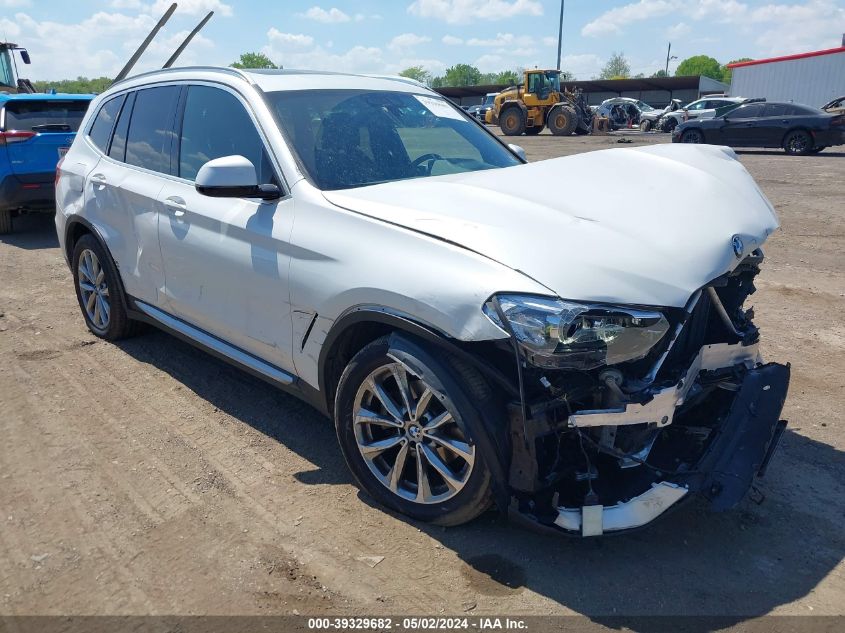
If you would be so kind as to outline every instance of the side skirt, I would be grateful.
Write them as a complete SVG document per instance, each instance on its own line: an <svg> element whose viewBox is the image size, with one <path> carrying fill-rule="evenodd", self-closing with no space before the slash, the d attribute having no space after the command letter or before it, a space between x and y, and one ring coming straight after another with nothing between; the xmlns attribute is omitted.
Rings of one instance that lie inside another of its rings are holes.
<svg viewBox="0 0 845 633"><path fill-rule="evenodd" d="M129 297L128 314L130 318L152 325L204 351L217 358L227 362L252 375L303 400L325 415L327 414L327 409L321 393L295 376L176 317L141 301Z"/></svg>

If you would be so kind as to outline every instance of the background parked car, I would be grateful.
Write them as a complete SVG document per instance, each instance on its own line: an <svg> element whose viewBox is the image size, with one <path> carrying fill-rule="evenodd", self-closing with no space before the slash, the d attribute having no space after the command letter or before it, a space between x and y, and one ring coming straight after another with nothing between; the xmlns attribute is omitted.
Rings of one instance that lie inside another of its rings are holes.
<svg viewBox="0 0 845 633"><path fill-rule="evenodd" d="M626 127L630 119L631 125L639 125L641 113L647 113L658 112L655 108L640 100L623 97L617 97L604 100L597 108L596 115L606 117L610 120L610 125L612 129L618 129L622 127Z"/></svg>
<svg viewBox="0 0 845 633"><path fill-rule="evenodd" d="M677 127L673 135L673 142L718 144L736 147L782 147L788 154L801 155L819 152L828 146L845 144L845 115L834 115L812 107L798 104L770 102L764 103L755 102L741 105L720 116L707 119L691 120Z"/></svg>
<svg viewBox="0 0 845 633"><path fill-rule="evenodd" d="M94 95L0 94L0 235L12 231L12 216L27 211L53 211L55 206L55 173L57 164L67 151Z"/></svg>
<svg viewBox="0 0 845 633"><path fill-rule="evenodd" d="M468 113L476 118L484 124L487 111L493 106L494 100L498 93L487 93L484 100L481 104L473 105L468 109Z"/></svg>

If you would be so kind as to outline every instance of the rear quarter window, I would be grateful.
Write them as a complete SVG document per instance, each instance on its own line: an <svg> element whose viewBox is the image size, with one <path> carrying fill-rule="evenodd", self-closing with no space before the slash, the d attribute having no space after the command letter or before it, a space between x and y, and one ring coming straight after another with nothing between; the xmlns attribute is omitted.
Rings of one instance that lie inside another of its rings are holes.
<svg viewBox="0 0 845 633"><path fill-rule="evenodd" d="M95 118L88 135L92 142L104 153L108 152L108 147L113 127L126 95L121 95L107 101L102 105Z"/></svg>
<svg viewBox="0 0 845 633"><path fill-rule="evenodd" d="M77 132L91 101L83 100L69 100L65 101L55 100L31 100L21 101L11 100L6 103L5 110L5 130L44 132Z"/></svg>

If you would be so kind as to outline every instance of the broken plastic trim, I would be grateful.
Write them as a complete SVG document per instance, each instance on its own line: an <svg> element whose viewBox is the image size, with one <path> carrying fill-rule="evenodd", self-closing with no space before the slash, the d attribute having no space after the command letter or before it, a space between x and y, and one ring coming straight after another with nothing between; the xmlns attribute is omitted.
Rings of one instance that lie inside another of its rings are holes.
<svg viewBox="0 0 845 633"><path fill-rule="evenodd" d="M609 425L616 426L647 423L655 423L659 428L671 424L677 407L683 404L688 393L695 383L700 372L731 367L741 364L751 369L760 361L758 345L726 344L704 345L689 367L684 378L674 385L654 392L650 401L644 404L628 403L624 408L616 409L586 410L578 411L569 416L568 422L571 427L589 427Z"/></svg>

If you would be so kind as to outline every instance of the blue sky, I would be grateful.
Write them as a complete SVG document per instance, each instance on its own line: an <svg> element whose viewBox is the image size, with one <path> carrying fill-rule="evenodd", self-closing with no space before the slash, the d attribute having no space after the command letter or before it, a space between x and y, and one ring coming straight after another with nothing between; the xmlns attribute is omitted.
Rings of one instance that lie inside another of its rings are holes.
<svg viewBox="0 0 845 633"><path fill-rule="evenodd" d="M142 70L159 66L208 9L217 14L185 53L179 63L228 64L245 51L262 51L284 67L327 69L355 72L395 73L411 65L421 65L438 75L451 64L463 62L476 65L485 72L537 66L554 67L560 0L331 0L281 1L253 0L180 0L178 11L137 67ZM845 0L628 0L566 0L563 67L584 80L597 75L608 56L615 51L624 52L634 72L650 73L664 66L667 42L672 40L672 53L681 59L696 54L708 54L722 62L741 57L759 58L838 46L845 31ZM171 0L0 0L0 36L29 48L34 62L22 75L36 80L115 74L169 4Z"/></svg>

